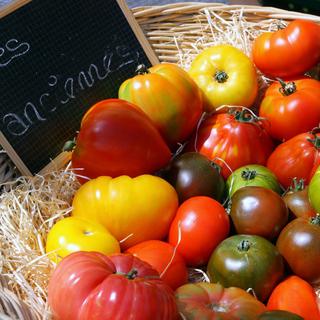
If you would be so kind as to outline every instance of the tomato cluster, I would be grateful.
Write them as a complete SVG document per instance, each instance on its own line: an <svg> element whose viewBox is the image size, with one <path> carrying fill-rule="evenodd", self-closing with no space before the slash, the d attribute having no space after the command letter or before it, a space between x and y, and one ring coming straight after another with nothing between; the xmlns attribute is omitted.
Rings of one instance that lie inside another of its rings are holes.
<svg viewBox="0 0 320 320"><path fill-rule="evenodd" d="M239 50L229 45L219 45L204 50L194 60L188 73L176 65L163 64L147 69L139 65L139 74L123 83L119 90L119 99L108 99L95 104L83 117L79 134L72 152L72 163L82 185L74 196L71 216L57 222L48 234L46 249L51 260L58 264L49 282L48 297L53 314L60 320L155 319L225 319L240 320L291 319L320 320L320 313L313 285L320 285L320 127L320 82L308 76L307 72L320 61L320 26L312 22L299 20L291 23L283 30L263 34L254 41L251 59ZM208 282L188 283L188 267L204 273ZM261 101L258 97L258 72L271 82Z"/></svg>

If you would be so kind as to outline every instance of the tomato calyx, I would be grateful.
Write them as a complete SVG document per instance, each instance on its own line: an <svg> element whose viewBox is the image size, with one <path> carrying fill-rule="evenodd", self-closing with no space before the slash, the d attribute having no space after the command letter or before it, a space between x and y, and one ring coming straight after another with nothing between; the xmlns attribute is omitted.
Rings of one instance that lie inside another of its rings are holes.
<svg viewBox="0 0 320 320"><path fill-rule="evenodd" d="M255 170L251 170L248 168L247 168L241 172L241 176L245 181L246 179L246 181L255 179L255 178L257 175L257 171Z"/></svg>
<svg viewBox="0 0 320 320"><path fill-rule="evenodd" d="M260 118L252 114L250 110L249 112L246 108L241 109L243 110L231 110L230 112L234 114L234 117L236 121L244 123L255 123L260 120Z"/></svg>
<svg viewBox="0 0 320 320"><path fill-rule="evenodd" d="M305 179L300 179L298 180L295 176L292 180L292 183L290 187L289 186L289 191L292 192L296 192L301 191L305 189Z"/></svg>
<svg viewBox="0 0 320 320"><path fill-rule="evenodd" d="M125 275L126 278L130 280L134 280L138 275L138 270L133 268L134 269L132 269L126 274Z"/></svg>
<svg viewBox="0 0 320 320"><path fill-rule="evenodd" d="M318 127L316 128L315 128L309 133L313 135L313 139L309 138L307 138L307 142L308 141L313 144L316 149L320 149L320 137L316 134L319 133L320 133L320 128Z"/></svg>
<svg viewBox="0 0 320 320"><path fill-rule="evenodd" d="M150 72L147 67L143 64L141 64L137 66L136 71L135 69L136 74L140 75L149 74Z"/></svg>
<svg viewBox="0 0 320 320"><path fill-rule="evenodd" d="M320 215L318 212L315 217L311 217L310 219L310 223L313 225L315 225L320 226Z"/></svg>
<svg viewBox="0 0 320 320"><path fill-rule="evenodd" d="M290 82L286 83L286 82L279 78L277 78L281 86L281 88L279 88L279 91L282 95L287 96L288 96L296 92L297 88L295 82Z"/></svg>
<svg viewBox="0 0 320 320"><path fill-rule="evenodd" d="M223 83L227 81L229 77L227 73L224 71L217 71L214 76L215 80L219 83Z"/></svg>
<svg viewBox="0 0 320 320"><path fill-rule="evenodd" d="M73 140L70 140L66 142L65 143L62 150L65 151L73 151L76 146L76 138L73 138Z"/></svg>
<svg viewBox="0 0 320 320"><path fill-rule="evenodd" d="M243 240L239 243L237 247L239 251L246 252L249 250L252 244L249 240L243 239L245 240Z"/></svg>

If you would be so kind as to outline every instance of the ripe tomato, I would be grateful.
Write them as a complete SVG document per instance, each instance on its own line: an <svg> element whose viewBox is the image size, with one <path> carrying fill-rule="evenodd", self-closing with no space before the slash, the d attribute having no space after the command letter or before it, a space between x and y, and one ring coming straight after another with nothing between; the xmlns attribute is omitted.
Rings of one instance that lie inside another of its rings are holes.
<svg viewBox="0 0 320 320"><path fill-rule="evenodd" d="M274 150L268 159L267 166L270 170L274 172L282 186L286 188L290 187L293 178L305 180L307 185L312 177L312 174L320 164L320 135L319 128L310 132L300 134L281 144Z"/></svg>
<svg viewBox="0 0 320 320"><path fill-rule="evenodd" d="M176 213L178 206L178 198L175 190L169 183L158 177L150 175L142 175L135 178L131 178L127 176L121 176L113 179L110 177L100 177L87 182L75 194L72 205L73 207L72 215L100 223L106 227L110 232L121 244L122 250L146 240L157 239L161 239L167 236L172 221Z"/></svg>
<svg viewBox="0 0 320 320"><path fill-rule="evenodd" d="M277 286L273 291L268 301L267 306L269 310L279 309L289 311L297 314L305 320L320 320L320 315L316 300L316 295L313 288L309 283L298 277L293 275L287 278L277 285Z"/></svg>
<svg viewBox="0 0 320 320"><path fill-rule="evenodd" d="M189 266L202 266L207 262L213 249L224 239L228 236L230 227L229 218L225 210L221 204L212 198L201 196L192 197L187 200L179 207L176 215L171 225L169 233L169 241L173 246L177 246L178 250Z"/></svg>
<svg viewBox="0 0 320 320"><path fill-rule="evenodd" d="M293 178L293 182L288 191L283 195L283 199L285 202L290 212L294 218L302 217L306 218L311 217L316 215L316 211L312 207L308 197L308 186L304 186L304 180L297 181L299 180Z"/></svg>
<svg viewBox="0 0 320 320"><path fill-rule="evenodd" d="M100 102L91 107L84 116L82 120L80 131L76 140L76 145L72 155L72 164L73 168L82 169L79 174L91 178L95 178L104 175L114 177L122 175L136 176L147 173L152 173L169 163L171 156L171 152L158 131L154 126L150 119L140 110L132 104L120 99L109 99Z"/></svg>
<svg viewBox="0 0 320 320"><path fill-rule="evenodd" d="M256 70L251 60L240 50L229 45L217 45L203 50L193 61L190 68L189 73L196 82L204 94L205 100L205 107L206 111L212 111L219 106L228 104L242 106L251 107L255 100L258 90L258 83Z"/></svg>
<svg viewBox="0 0 320 320"><path fill-rule="evenodd" d="M219 319L234 320L239 319L252 320L256 320L258 315L266 310L266 306L244 290L236 287L224 288L220 283L195 283L193 284L186 284L176 290L175 294L179 312L184 316L183 319L196 319L200 320L209 319Z"/></svg>
<svg viewBox="0 0 320 320"><path fill-rule="evenodd" d="M153 122L167 142L172 145L178 142L182 142L191 134L197 123L202 113L203 108L202 95L199 88L186 71L173 64L164 63L154 66L147 70L146 68L140 70L140 74L132 78L127 80L120 86L119 93L119 98L126 100L134 104L144 111Z"/></svg>
<svg viewBox="0 0 320 320"><path fill-rule="evenodd" d="M232 173L228 178L226 184L228 192L230 197L239 189L243 187L250 186L258 186L270 189L280 194L281 190L279 183L276 177L273 172L264 166L260 165L250 164L239 168Z"/></svg>
<svg viewBox="0 0 320 320"><path fill-rule="evenodd" d="M316 211L316 212L320 212L320 196L319 192L320 188L320 166L319 166L312 177L309 187L308 194L309 199L312 206Z"/></svg>
<svg viewBox="0 0 320 320"><path fill-rule="evenodd" d="M245 109L235 111L231 109L229 113L221 113L212 115L201 124L197 133L190 145L191 148L195 147L196 150L221 166L222 170L222 175L226 178L231 174L230 169L233 171L240 167L250 164L258 164L262 165L266 164L267 159L273 149L273 143L270 137L263 127L263 123L258 119L254 117ZM231 169L227 168L223 161L218 160L223 159Z"/></svg>
<svg viewBox="0 0 320 320"><path fill-rule="evenodd" d="M48 291L49 304L55 317L60 320L117 320L128 319L128 314L132 320L161 320L165 319L174 320L178 318L177 309L172 289L160 280L158 272L147 263L131 255L120 254L107 257L97 252L76 252L63 259L55 270L49 282Z"/></svg>
<svg viewBox="0 0 320 320"><path fill-rule="evenodd" d="M132 254L142 260L149 263L153 268L159 272L161 279L165 282L174 290L178 287L186 283L188 279L188 271L184 260L178 251L170 244L162 241L156 240L148 240L140 243L134 246L129 248L126 252Z"/></svg>
<svg viewBox="0 0 320 320"><path fill-rule="evenodd" d="M120 253L120 247L119 243L108 231L103 225L96 223L92 221L74 217L67 217L57 222L51 229L48 234L46 245L46 253L52 252L48 257L55 262L59 262L64 257L76 251L93 251L100 252L107 255L113 253Z"/></svg>
<svg viewBox="0 0 320 320"><path fill-rule="evenodd" d="M164 171L162 176L174 187L178 194L180 203L181 203L191 197L196 196L207 196L221 202L223 198L225 189L225 183L218 166L202 154L194 152L187 152L173 159L172 161Z"/></svg>
<svg viewBox="0 0 320 320"><path fill-rule="evenodd" d="M276 245L280 252L287 262L293 273L311 283L320 284L320 214L317 214L317 216L306 219L307 218L297 218L290 222L281 232L278 238Z"/></svg>
<svg viewBox="0 0 320 320"><path fill-rule="evenodd" d="M261 103L259 113L260 116L267 119L269 124L266 128L272 137L281 141L289 139L299 134L310 130L319 125L320 119L320 81L312 79L301 79L293 82L281 83L275 82L268 88Z"/></svg>
<svg viewBox="0 0 320 320"><path fill-rule="evenodd" d="M304 74L309 69L315 65L320 61L320 26L315 22L303 20L293 20L287 27L276 32L267 32L262 34L255 39L253 43L253 60L255 64L265 75L273 77L290 77Z"/></svg>
<svg viewBox="0 0 320 320"><path fill-rule="evenodd" d="M231 208L230 215L237 234L248 234L261 236L270 240L276 239L282 229L288 222L288 210L285 203L279 194L270 189L256 186L249 186L241 188L232 195L231 202Z"/></svg>
<svg viewBox="0 0 320 320"><path fill-rule="evenodd" d="M282 257L276 247L270 242L264 238L254 235L234 235L221 242L213 252L210 258L207 268L207 272L211 282L217 282L226 287L234 286L246 290L252 288L259 300L264 301L268 298L273 289L282 278L284 274L284 262Z"/></svg>

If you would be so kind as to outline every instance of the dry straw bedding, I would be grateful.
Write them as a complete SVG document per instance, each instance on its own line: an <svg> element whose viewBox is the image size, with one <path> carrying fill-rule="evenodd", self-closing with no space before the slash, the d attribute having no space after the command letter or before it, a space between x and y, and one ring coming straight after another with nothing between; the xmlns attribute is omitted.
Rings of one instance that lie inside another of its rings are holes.
<svg viewBox="0 0 320 320"><path fill-rule="evenodd" d="M50 274L54 267L45 254L45 245L47 233L56 221L70 214L73 195L79 187L75 173L68 168L63 170L50 173L44 176L22 177L6 186L7 190L0 195L0 266L1 270L0 287L0 319L50 319L50 314L47 302L47 285ZM132 10L161 61L177 63L182 67L188 69L195 55L205 48L215 44L227 43L234 45L250 55L251 41L262 32L276 30L279 24L285 24L288 20L293 19L302 15L279 10L264 8L210 5L188 3L171 5L163 7L140 8ZM207 278L200 271L191 270L190 274L191 278ZM320 18L316 17L303 15L303 17L320 22ZM262 89L268 79L260 78L260 85Z"/></svg>

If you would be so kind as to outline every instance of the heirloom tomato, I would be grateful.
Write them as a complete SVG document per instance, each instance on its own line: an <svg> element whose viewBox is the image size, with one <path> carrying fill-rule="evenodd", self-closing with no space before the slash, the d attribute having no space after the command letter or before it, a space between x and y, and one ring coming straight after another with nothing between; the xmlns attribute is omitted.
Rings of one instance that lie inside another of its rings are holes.
<svg viewBox="0 0 320 320"><path fill-rule="evenodd" d="M320 129L318 128L310 132L300 134L281 144L274 150L268 159L267 166L277 177L281 185L286 188L290 187L293 178L305 180L306 184L309 184L312 175L316 169L320 164Z"/></svg>
<svg viewBox="0 0 320 320"><path fill-rule="evenodd" d="M295 177L292 184L287 192L283 195L283 199L294 218L303 217L308 218L316 215L316 211L312 207L308 197L308 186L305 186L303 178L298 181Z"/></svg>
<svg viewBox="0 0 320 320"><path fill-rule="evenodd" d="M220 171L220 167L201 154L196 152L187 152L173 159L166 169L163 173L163 177L174 187L178 194L180 203L194 196L207 196L219 201L222 201L225 189L225 183Z"/></svg>
<svg viewBox="0 0 320 320"><path fill-rule="evenodd" d="M228 236L230 227L229 218L225 210L221 204L212 198L201 196L192 197L182 203L179 208L170 228L169 235L169 243L177 247L178 252L182 255L189 266L202 266L207 262L213 249L224 239Z"/></svg>
<svg viewBox="0 0 320 320"><path fill-rule="evenodd" d="M263 313L258 316L257 320L304 320L303 318L296 314L288 311L280 310L274 310L270 311L267 311Z"/></svg>
<svg viewBox="0 0 320 320"><path fill-rule="evenodd" d="M234 235L222 241L213 252L210 258L207 268L207 272L211 282L217 282L226 287L235 286L247 290L251 288L255 293L259 300L264 301L268 298L273 289L282 278L284 274L284 261L277 248L269 241L262 237L254 235Z"/></svg>
<svg viewBox="0 0 320 320"><path fill-rule="evenodd" d="M315 210L316 212L320 213L320 166L319 166L314 174L311 179L308 191L308 195L310 202L312 206Z"/></svg>
<svg viewBox="0 0 320 320"><path fill-rule="evenodd" d="M196 82L204 94L205 100L205 107L206 111L212 111L219 106L228 104L242 106L251 107L256 98L258 90L258 83L256 70L251 60L243 52L236 48L229 45L218 45L206 49L196 56L190 67L189 73Z"/></svg>
<svg viewBox="0 0 320 320"><path fill-rule="evenodd" d="M178 198L175 190L170 184L161 178L150 175L142 175L135 178L131 178L127 176L121 176L113 179L110 177L101 177L92 180L82 185L75 195L72 204L73 208L72 215L76 217L80 217L92 221L100 223L105 226L110 233L120 242L122 249L125 249L138 243L147 240L164 238L167 234L178 207Z"/></svg>
<svg viewBox="0 0 320 320"><path fill-rule="evenodd" d="M282 229L288 222L288 210L285 203L279 194L270 189L256 186L249 186L241 188L232 195L231 202L231 206L230 215L237 234L248 234L261 236L270 240L276 239Z"/></svg>
<svg viewBox="0 0 320 320"><path fill-rule="evenodd" d="M308 218L298 218L293 220L282 230L277 240L276 246L287 262L293 273L311 283L320 284L320 214L318 214L314 217Z"/></svg>
<svg viewBox="0 0 320 320"><path fill-rule="evenodd" d="M149 69L139 65L139 75L127 80L120 86L119 93L119 98L126 100L133 103L146 113L153 122L167 142L172 145L178 142L182 142L190 135L197 124L203 110L202 94L196 83L192 79L186 71L173 64L164 63L153 66Z"/></svg>
<svg viewBox="0 0 320 320"><path fill-rule="evenodd" d="M273 32L267 32L263 33L254 40L253 45L253 61L260 71L266 75L272 77L281 77L286 78L301 75L315 65L320 61L320 26L315 22L303 20L293 20L286 28Z"/></svg>
<svg viewBox="0 0 320 320"><path fill-rule="evenodd" d="M75 251L94 251L104 253L102 254L120 253L120 247L119 243L108 231L105 227L92 221L74 217L67 217L57 222L51 229L48 234L46 245L46 253L52 253L48 256L55 262L59 262L64 257Z"/></svg>
<svg viewBox="0 0 320 320"><path fill-rule="evenodd" d="M232 173L227 179L226 184L228 191L230 197L239 189L243 187L252 186L258 186L270 189L280 194L281 192L281 188L276 177L273 172L264 166L260 165L250 164L239 168Z"/></svg>
<svg viewBox="0 0 320 320"><path fill-rule="evenodd" d="M178 251L175 250L175 247L168 243L162 241L156 240L149 240L140 243L134 246L129 248L126 252L132 254L142 260L149 263L152 267L158 271L161 279L165 282L173 289L175 289L180 286L186 283L188 279L188 271L184 260Z"/></svg>
<svg viewBox="0 0 320 320"><path fill-rule="evenodd" d="M300 316L305 320L320 320L320 315L319 310L317 306L317 300L315 292L311 285L307 282L297 276L293 275L287 278L277 285L270 296L266 307L270 310L279 309L287 311L292 312Z"/></svg>
<svg viewBox="0 0 320 320"><path fill-rule="evenodd" d="M108 256L95 252L76 252L63 259L54 271L49 281L48 292L48 301L54 316L60 320L121 320L125 319L140 320L178 320L178 315L173 290L161 280L157 271L152 268L149 264L131 255L121 254Z"/></svg>
<svg viewBox="0 0 320 320"><path fill-rule="evenodd" d="M231 174L231 170L233 171L240 167L250 164L257 164L264 165L273 149L273 142L266 131L262 122L258 118L254 116L246 109L238 110L230 109L229 112L220 113L209 116L200 126L198 131L189 147L194 149L220 165L222 169L222 175L226 178Z"/></svg>
<svg viewBox="0 0 320 320"><path fill-rule="evenodd" d="M72 153L72 167L79 169L79 174L90 178L94 178L105 175L115 177L121 175L137 176L143 174L152 173L169 163L171 156L171 152L158 131L150 120L142 111L132 104L126 101L118 99L109 99L100 102L91 107L84 116L81 123L81 128L76 140L76 145Z"/></svg>
<svg viewBox="0 0 320 320"><path fill-rule="evenodd" d="M259 115L267 120L268 125L266 128L272 137L281 141L287 140L297 135L311 130L315 127L319 125L320 119L320 81L308 78L286 83L282 81L273 83L267 90L260 106Z"/></svg>
<svg viewBox="0 0 320 320"><path fill-rule="evenodd" d="M243 319L248 320L256 320L258 315L267 310L264 304L255 298L250 294L244 290L236 287L225 288L219 283L200 283L185 284L176 290L175 295L179 312L184 316L183 319L193 319L204 320L208 319L231 320L239 320Z"/></svg>

